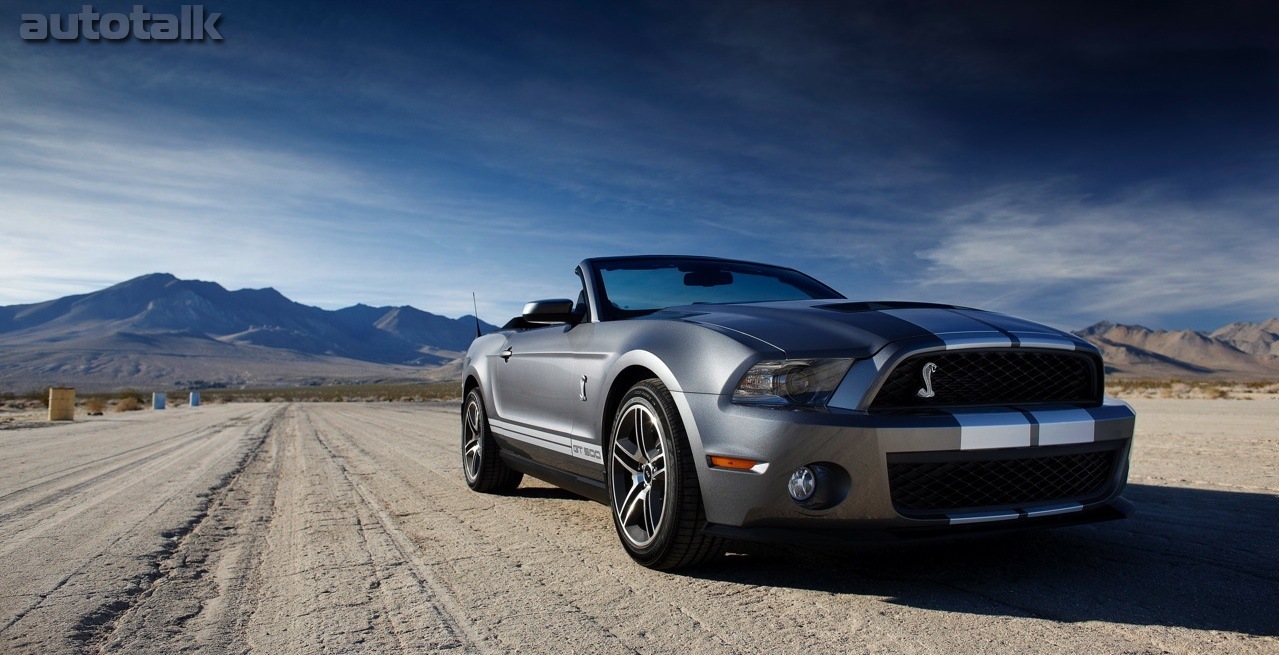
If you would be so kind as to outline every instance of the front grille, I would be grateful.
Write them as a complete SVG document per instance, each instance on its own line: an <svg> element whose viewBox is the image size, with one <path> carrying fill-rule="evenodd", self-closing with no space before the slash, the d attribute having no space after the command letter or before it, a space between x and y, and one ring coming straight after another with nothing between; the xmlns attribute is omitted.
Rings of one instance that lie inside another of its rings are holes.
<svg viewBox="0 0 1279 655"><path fill-rule="evenodd" d="M1012 405L1045 403L1100 404L1102 391L1101 372L1094 357L1083 353L1013 349L993 349L926 353L911 356L900 363L890 374L870 406L871 410L994 405ZM929 363L934 365L929 377L933 396L927 398L924 370Z"/></svg>
<svg viewBox="0 0 1279 655"><path fill-rule="evenodd" d="M1119 458L1119 446L1101 446L1089 443L1082 452L1079 446L1040 448L1035 457L1025 457L1025 449L979 452L906 453L887 455L891 497L895 508L902 515L923 517L951 512L999 508L1018 508L1057 501L1091 502L1108 495Z"/></svg>

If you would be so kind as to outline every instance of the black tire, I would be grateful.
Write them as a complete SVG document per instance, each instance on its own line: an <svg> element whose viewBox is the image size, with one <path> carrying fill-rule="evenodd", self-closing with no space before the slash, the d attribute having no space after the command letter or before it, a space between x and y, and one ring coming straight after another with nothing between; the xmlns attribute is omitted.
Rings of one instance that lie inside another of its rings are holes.
<svg viewBox="0 0 1279 655"><path fill-rule="evenodd" d="M500 459L497 446L491 432L482 395L478 387L468 393L462 405L462 422L461 439L463 472L466 483L473 490L478 492L504 494L514 491L522 480L523 474L510 468Z"/></svg>
<svg viewBox="0 0 1279 655"><path fill-rule="evenodd" d="M705 516L695 465L685 430L670 393L659 379L647 379L635 384L620 400L608 441L606 453L606 474L613 520L620 540L630 556L638 563L649 568L666 571L699 565L718 557L724 550L723 540L702 534Z"/></svg>

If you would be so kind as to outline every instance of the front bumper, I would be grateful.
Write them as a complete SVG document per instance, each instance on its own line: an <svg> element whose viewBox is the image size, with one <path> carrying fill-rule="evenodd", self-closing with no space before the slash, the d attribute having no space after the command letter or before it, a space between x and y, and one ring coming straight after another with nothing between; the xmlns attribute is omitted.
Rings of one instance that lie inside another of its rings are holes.
<svg viewBox="0 0 1279 655"><path fill-rule="evenodd" d="M708 523L702 528L704 533L725 538L766 543L832 545L859 543L877 544L995 534L1023 529L1065 527L1126 518L1134 512L1134 504L1122 497L1115 497L1110 501L1076 512L1026 520L950 525L891 527L871 527L861 526L837 528L824 527L820 521L794 527L742 527Z"/></svg>
<svg viewBox="0 0 1279 655"><path fill-rule="evenodd" d="M696 461L709 532L747 538L742 529L759 536L774 533L800 535L814 530L846 541L847 532L922 535L940 530L950 533L963 530L1023 527L1088 522L1126 516L1128 505L1119 497L1125 485L1135 417L1127 403L1108 398L1102 406L1088 409L1068 406L1021 408L1006 407L909 414L870 413L845 410L796 411L734 405L726 395L676 393ZM1014 497L1001 498L996 505L919 512L903 505L900 490L895 504L889 474L889 461L1000 459L1028 458L1084 451L1113 452L1104 486L1080 497L1034 499L1022 503ZM832 463L848 473L848 493L841 501L825 509L802 508L787 493L787 480L796 468L816 463ZM767 464L749 472L711 467L710 454L747 459Z"/></svg>

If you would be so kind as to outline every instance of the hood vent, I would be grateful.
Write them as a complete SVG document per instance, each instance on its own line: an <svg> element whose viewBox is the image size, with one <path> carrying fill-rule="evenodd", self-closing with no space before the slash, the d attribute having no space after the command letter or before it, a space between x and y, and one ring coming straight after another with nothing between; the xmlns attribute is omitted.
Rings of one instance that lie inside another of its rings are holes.
<svg viewBox="0 0 1279 655"><path fill-rule="evenodd" d="M902 301L873 301L869 302L846 302L817 305L818 308L845 313L856 313L886 310L919 309L967 309L962 307L942 304Z"/></svg>

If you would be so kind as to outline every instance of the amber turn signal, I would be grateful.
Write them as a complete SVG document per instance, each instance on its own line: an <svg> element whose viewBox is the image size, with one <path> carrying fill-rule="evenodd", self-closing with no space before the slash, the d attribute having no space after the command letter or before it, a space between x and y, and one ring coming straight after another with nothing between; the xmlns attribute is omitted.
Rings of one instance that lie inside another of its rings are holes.
<svg viewBox="0 0 1279 655"><path fill-rule="evenodd" d="M713 455L709 457L711 466L737 470L749 470L756 466L758 462L754 460Z"/></svg>

